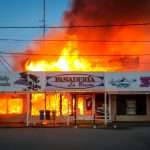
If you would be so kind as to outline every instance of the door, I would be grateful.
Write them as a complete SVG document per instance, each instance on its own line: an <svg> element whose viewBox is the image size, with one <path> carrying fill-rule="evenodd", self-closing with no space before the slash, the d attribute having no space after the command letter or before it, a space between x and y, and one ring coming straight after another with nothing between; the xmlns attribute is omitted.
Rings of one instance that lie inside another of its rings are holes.
<svg viewBox="0 0 150 150"><path fill-rule="evenodd" d="M93 96L87 96L84 98L85 102L85 106L84 111L85 109L85 114L83 115L92 115L92 110L93 100Z"/></svg>
<svg viewBox="0 0 150 150"><path fill-rule="evenodd" d="M95 114L96 118L103 119L105 118L105 105L104 94L95 94ZM110 117L110 99L108 95L106 101L107 102L106 107L107 119L111 118Z"/></svg>
<svg viewBox="0 0 150 150"><path fill-rule="evenodd" d="M77 102L77 112L78 118L83 119L89 120L93 119L94 105L94 95L92 94L86 95L82 94L84 95L78 95Z"/></svg>

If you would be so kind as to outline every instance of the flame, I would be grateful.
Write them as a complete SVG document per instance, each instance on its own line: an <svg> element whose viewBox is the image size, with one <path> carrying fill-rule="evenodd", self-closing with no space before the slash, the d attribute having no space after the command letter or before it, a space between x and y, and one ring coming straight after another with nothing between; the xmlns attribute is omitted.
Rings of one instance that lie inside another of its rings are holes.
<svg viewBox="0 0 150 150"><path fill-rule="evenodd" d="M78 113L79 115L83 115L83 105L84 103L83 104L83 100L84 102L83 97L79 97L78 100Z"/></svg>
<svg viewBox="0 0 150 150"><path fill-rule="evenodd" d="M56 116L59 116L60 114L60 94L47 94L49 95L41 94L32 94L32 99L31 101L32 105L32 109L31 114L36 116L39 115L39 110L44 110L45 112L45 108L47 110L50 110L52 112L54 109L56 112ZM68 100L65 95L62 95L62 99L61 106L62 104L61 112L62 110L62 115L64 115L68 114Z"/></svg>
<svg viewBox="0 0 150 150"><path fill-rule="evenodd" d="M79 57L79 52L77 44L77 42L68 42L66 46L66 47L63 48L59 58L58 59L53 61L45 59L31 59L27 61L25 65L25 69L28 71L103 71L116 70L120 69L121 66L118 64L115 65L110 67L108 63L109 59L107 58L101 58L93 59L90 57ZM63 115L67 115L68 113L68 102L69 104L69 115L74 114L75 103L74 99L73 102L69 102L68 98L66 95L62 94L48 94L45 98L45 94L32 94L32 101L31 99L32 105L32 109L31 114L34 115L39 115L39 110L44 109L52 111L55 110L56 112L56 116ZM78 105L78 115L83 115L83 108L84 104L83 97L79 97L77 107Z"/></svg>
<svg viewBox="0 0 150 150"><path fill-rule="evenodd" d="M18 98L14 99L9 99L8 102L8 114L22 114L23 106L23 100Z"/></svg>
<svg viewBox="0 0 150 150"><path fill-rule="evenodd" d="M68 95L66 94L45 94L47 95L43 94L32 94L32 98L31 101L32 105L31 114L33 116L39 116L39 110L50 110L52 113L52 111L56 111L56 116L63 115L68 115L68 108L69 110L69 115L71 115L73 114L75 110L72 109L75 109L75 100L73 99L68 99ZM83 97L79 97L78 102L78 113L79 115L83 115ZM71 102L70 100L71 100L73 101Z"/></svg>
<svg viewBox="0 0 150 150"><path fill-rule="evenodd" d="M68 114L68 105L69 101L67 97L67 95L62 95L62 115L64 115Z"/></svg>
<svg viewBox="0 0 150 150"><path fill-rule="evenodd" d="M46 95L46 109L52 111L56 111L56 116L59 116L60 114L60 94L49 94L51 95Z"/></svg>
<svg viewBox="0 0 150 150"><path fill-rule="evenodd" d="M45 56L41 56L41 58L37 57L33 55L26 61L25 66L25 70L30 71L88 71L92 72L101 71L118 71L123 70L125 65L127 70L128 69L129 69L131 64L132 67L134 63L135 64L137 65L138 59L136 58L127 58L123 55L128 53L135 54L139 52L141 47L139 47L137 43L136 44L129 44L123 48L125 46L115 45L109 46L109 50L110 54L115 54L113 53L120 55L119 58L113 57L114 56L108 57L103 57L102 55L105 55L105 49L98 52L98 50L94 44L93 47L90 52L86 53L89 55L79 55L79 53L84 50L81 49L83 48L80 44L80 49L78 48L78 44L75 39L74 41L68 41L64 47L62 49L59 55L50 56L50 55ZM39 115L39 111L40 109L53 111L54 109L56 112L56 116L63 115L67 115L68 113L68 108L69 110L69 114L73 114L75 103L74 101L70 103L70 101L66 95L62 94L49 94L45 96L45 94L32 94L32 110L31 114L34 115ZM134 38L131 38L136 36L129 30L131 29L126 28L117 34L117 39L113 39L118 41L118 38L122 40L126 40L129 36L132 40ZM83 115L84 113L84 101L83 97L79 97L77 101L77 108L78 112L76 113L79 115ZM39 47L38 52L42 52L45 47L51 47L52 50L52 47L47 45L47 43L46 42L46 46L43 44L39 45ZM97 52L98 56L92 56L92 55L94 51ZM90 109L89 112L86 112L87 115L91 115L92 113ZM129 49L127 53L125 49ZM101 56L99 52L103 52ZM131 35L127 34L125 33L131 33ZM73 38L77 38L75 37L70 37ZM106 47L101 47L104 48ZM107 48L106 51L108 50ZM129 63L128 67L127 66ZM136 65L135 68L137 67Z"/></svg>
<svg viewBox="0 0 150 150"><path fill-rule="evenodd" d="M7 100L3 99L1 99L0 102L0 114L7 114Z"/></svg>
<svg viewBox="0 0 150 150"><path fill-rule="evenodd" d="M23 112L23 99L21 98L13 98L10 94L9 96L7 95L3 96L2 94L1 98L2 97L0 100L0 114L22 114Z"/></svg>
<svg viewBox="0 0 150 150"><path fill-rule="evenodd" d="M45 98L45 94L32 94L31 102L32 104L31 115L39 115L39 111L42 110L46 109L45 108L44 102Z"/></svg>
<svg viewBox="0 0 150 150"><path fill-rule="evenodd" d="M31 115L34 116L39 116L39 111L42 110L49 110L52 112L53 110L56 111L56 116L63 115L65 115L64 116L69 114L70 115L74 114L75 110L75 99L74 99L70 96L69 100L67 94L31 94ZM0 114L23 114L23 107L25 107L25 103L22 101L25 99L18 96L13 97L13 95L7 95L3 94L5 95L1 95L0 104ZM77 107L78 105L78 113L79 115L83 115L83 97L79 97Z"/></svg>
<svg viewBox="0 0 150 150"><path fill-rule="evenodd" d="M79 51L77 47L77 42L74 42L70 41L72 42L67 42L67 46L63 48L61 53L60 56L57 61L52 61L45 59L31 60L27 60L27 61L25 65L25 69L28 71L105 71L116 70L120 69L121 66L118 64L115 65L110 67L108 63L109 59L108 58L104 59L104 58L99 59L95 59L90 56L79 57ZM94 68L93 66L94 64Z"/></svg>

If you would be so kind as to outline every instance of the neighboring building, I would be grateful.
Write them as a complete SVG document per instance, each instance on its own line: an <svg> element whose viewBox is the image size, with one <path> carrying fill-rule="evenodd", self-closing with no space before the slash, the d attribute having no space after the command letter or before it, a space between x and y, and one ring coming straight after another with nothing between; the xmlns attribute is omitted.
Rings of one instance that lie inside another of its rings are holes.
<svg viewBox="0 0 150 150"><path fill-rule="evenodd" d="M28 126L31 123L40 123L39 112L41 110L50 110L51 118L47 118L49 123L54 119L54 110L56 113L56 123L64 123L68 124L72 123L76 120L93 120L95 115L97 120L106 122L104 123L115 121L150 121L150 73L148 72L80 72L23 72L21 73L17 72L13 73L7 72L0 72L0 122L22 122L27 123Z"/></svg>

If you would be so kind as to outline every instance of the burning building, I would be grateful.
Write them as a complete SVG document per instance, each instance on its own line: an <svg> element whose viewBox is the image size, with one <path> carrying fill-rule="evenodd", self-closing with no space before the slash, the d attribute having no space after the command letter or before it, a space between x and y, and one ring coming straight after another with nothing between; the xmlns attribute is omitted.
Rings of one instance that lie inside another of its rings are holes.
<svg viewBox="0 0 150 150"><path fill-rule="evenodd" d="M149 121L150 116L150 112L148 108L150 104L149 96L150 86L150 73L134 72L89 72L17 72L10 74L6 72L1 72L0 75L1 97L0 110L0 122L22 122L27 123L27 125L35 123L40 123L40 112L42 109L45 114L45 121L48 123L53 123L54 118L57 123L64 123L68 125L71 123L74 123L78 121L91 121L95 120L100 123L104 121L105 123L115 121ZM49 117L47 117L47 112L49 112ZM53 114L55 111L55 115Z"/></svg>
<svg viewBox="0 0 150 150"><path fill-rule="evenodd" d="M147 34L148 26L136 26L148 21L150 13L150 2L147 0L123 0L125 1L114 0L110 1L106 0L88 0L84 1L78 0L73 0L69 10L64 13L63 21L63 25L69 27L58 30L54 29L49 31L42 42L40 37L33 41L32 46L23 53L23 57L13 56L15 62L14 67L17 71L11 74L7 73L0 73L1 98L0 99L0 122L17 122L36 123L40 122L39 113L40 109L46 112L48 109L53 117L52 112L56 112L56 122L68 124L78 120L94 120L95 115L98 121L104 121L105 123L113 121L150 121L150 111L148 108L150 104L150 85L149 80L150 76L149 69L149 64L145 65L142 64L149 60L148 56L144 55L148 50L149 46L144 42L150 36ZM53 121L50 118L49 122Z"/></svg>

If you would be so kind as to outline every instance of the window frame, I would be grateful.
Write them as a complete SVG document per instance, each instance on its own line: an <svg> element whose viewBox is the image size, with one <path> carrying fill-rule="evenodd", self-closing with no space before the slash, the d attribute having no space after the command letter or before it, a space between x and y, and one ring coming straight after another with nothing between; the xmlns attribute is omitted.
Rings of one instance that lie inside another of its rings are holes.
<svg viewBox="0 0 150 150"><path fill-rule="evenodd" d="M118 115L133 116L139 116L137 115L142 116L143 114L143 116L147 115L147 99L146 95L141 94L137 95L131 95L126 94L122 95L116 95L116 114ZM134 114L127 114L127 100L128 100L131 99L136 100L136 105L135 110L136 108L136 113Z"/></svg>

